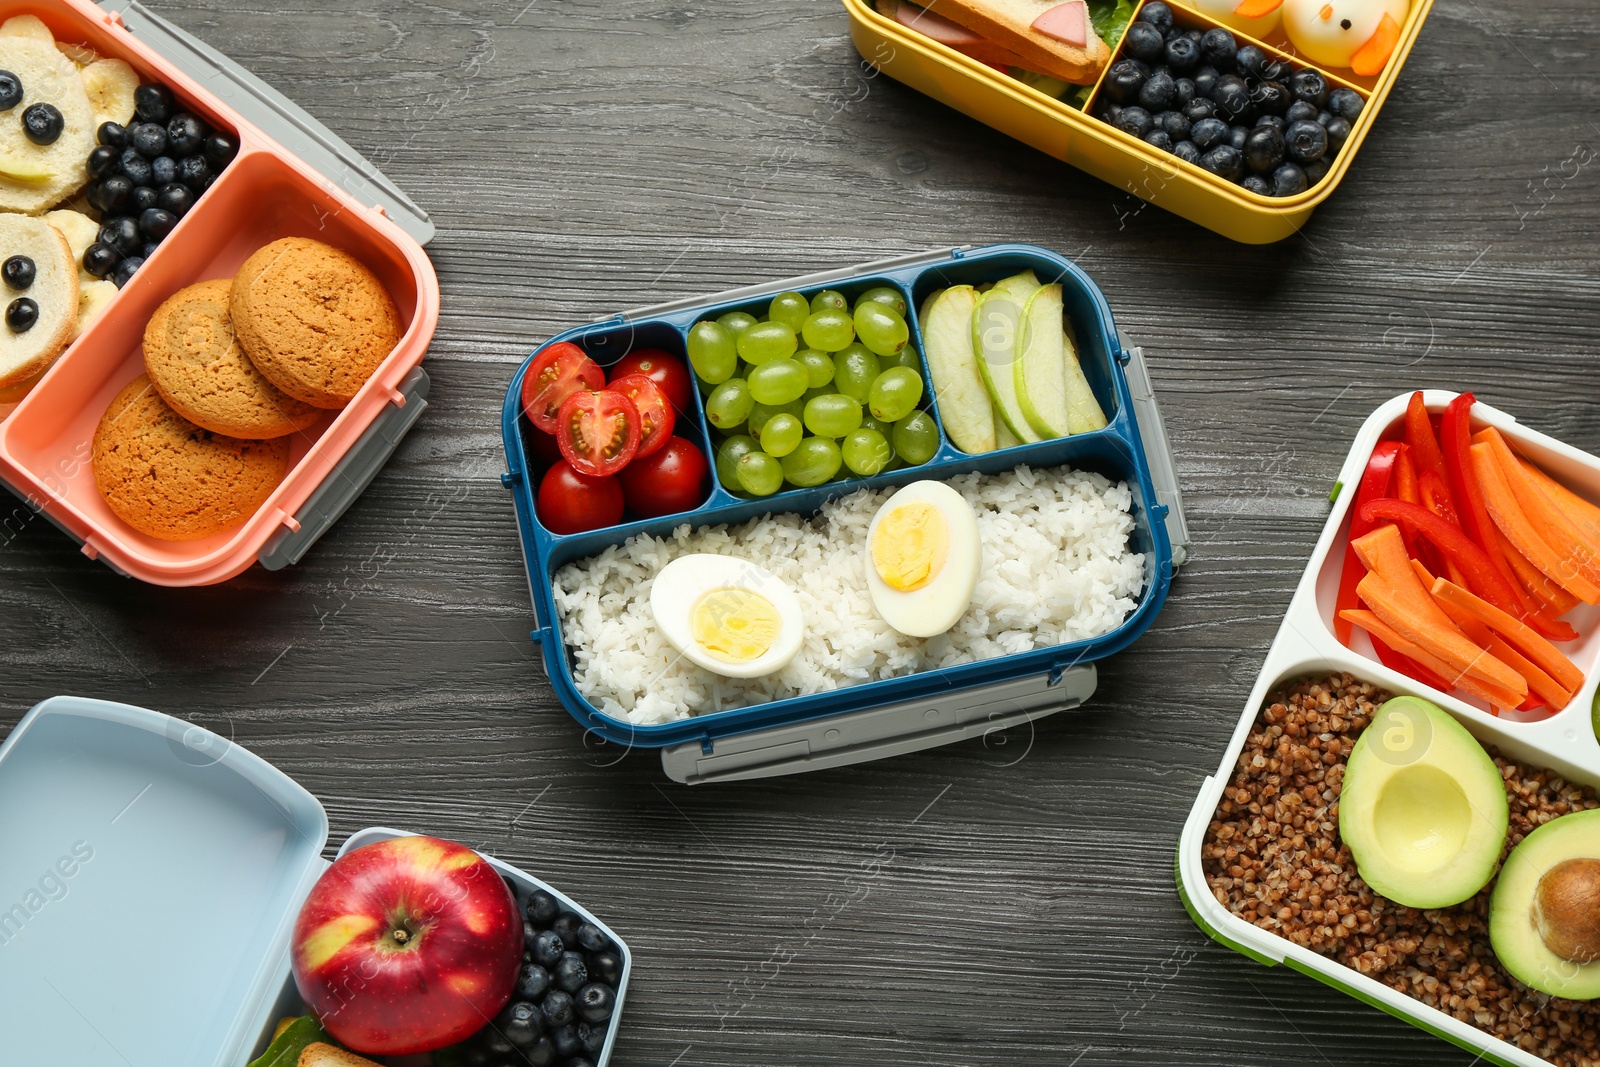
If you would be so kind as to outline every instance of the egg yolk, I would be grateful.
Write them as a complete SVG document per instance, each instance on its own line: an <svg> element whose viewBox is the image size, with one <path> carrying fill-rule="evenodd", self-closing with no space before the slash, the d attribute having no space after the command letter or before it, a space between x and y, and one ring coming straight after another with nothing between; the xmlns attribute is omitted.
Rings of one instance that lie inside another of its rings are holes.
<svg viewBox="0 0 1600 1067"><path fill-rule="evenodd" d="M882 517L876 528L871 545L871 558L880 578L893 590L909 592L922 588L942 570L948 554L950 538L946 520L937 507L925 502L914 502L897 507Z"/></svg>
<svg viewBox="0 0 1600 1067"><path fill-rule="evenodd" d="M776 641L781 625L781 618L775 606L765 598L746 589L729 587L710 591L698 599L691 610L692 638L714 657L732 662L748 662L766 653Z"/></svg>

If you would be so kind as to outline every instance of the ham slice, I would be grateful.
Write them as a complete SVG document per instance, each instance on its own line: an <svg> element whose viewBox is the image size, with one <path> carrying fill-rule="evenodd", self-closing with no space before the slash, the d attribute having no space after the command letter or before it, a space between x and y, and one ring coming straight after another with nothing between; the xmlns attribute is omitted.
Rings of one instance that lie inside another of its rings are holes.
<svg viewBox="0 0 1600 1067"><path fill-rule="evenodd" d="M1084 48L1089 44L1089 17L1085 0L1069 0L1044 12L1032 24L1032 28L1040 33L1073 47Z"/></svg>
<svg viewBox="0 0 1600 1067"><path fill-rule="evenodd" d="M902 2L895 7L894 16L896 21L940 43L950 46L971 45L985 41L980 35L938 14L910 3Z"/></svg>

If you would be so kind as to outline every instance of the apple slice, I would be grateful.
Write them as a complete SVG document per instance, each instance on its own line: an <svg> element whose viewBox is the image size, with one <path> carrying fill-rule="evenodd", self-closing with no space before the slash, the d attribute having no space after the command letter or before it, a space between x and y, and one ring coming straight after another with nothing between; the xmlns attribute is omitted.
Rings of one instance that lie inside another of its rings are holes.
<svg viewBox="0 0 1600 1067"><path fill-rule="evenodd" d="M921 321L924 345L935 400L947 434L955 446L968 453L981 453L996 450L994 410L980 371L970 327L980 297L971 286L961 285L944 290L925 303Z"/></svg>
<svg viewBox="0 0 1600 1067"><path fill-rule="evenodd" d="M1069 434L1079 434L1104 428L1108 422L1083 371L1077 355L1077 348L1070 324L1063 319L1063 349Z"/></svg>
<svg viewBox="0 0 1600 1067"><path fill-rule="evenodd" d="M1023 306L1010 291L998 284L980 299L972 314L972 347L977 356L978 368L993 403L995 413L1021 442L1035 442L1041 439L1028 423L1022 412L1016 391L1015 364L1018 357L1018 344L1022 321Z"/></svg>
<svg viewBox="0 0 1600 1067"><path fill-rule="evenodd" d="M1042 283L1031 268L1020 273L1001 280L994 284L994 288L1009 292L1019 305L1025 304L1027 300L1035 291L1039 289Z"/></svg>
<svg viewBox="0 0 1600 1067"><path fill-rule="evenodd" d="M1052 284L1039 287L1028 299L1023 309L1020 356L1013 365L1016 390L1020 410L1031 428L1043 439L1066 436L1070 432L1062 322L1063 306L1062 285Z"/></svg>

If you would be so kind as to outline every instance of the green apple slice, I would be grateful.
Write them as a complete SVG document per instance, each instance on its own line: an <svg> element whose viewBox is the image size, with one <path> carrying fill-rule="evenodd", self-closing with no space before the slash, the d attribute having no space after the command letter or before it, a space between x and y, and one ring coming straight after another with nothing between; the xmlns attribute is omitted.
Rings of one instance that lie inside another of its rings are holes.
<svg viewBox="0 0 1600 1067"><path fill-rule="evenodd" d="M1066 399L1069 413L1068 417L1069 433L1078 434L1104 428L1108 422L1081 367L1070 325L1064 322L1063 341Z"/></svg>
<svg viewBox="0 0 1600 1067"><path fill-rule="evenodd" d="M1028 297L1034 293L1042 284L1033 270L1029 269L1020 273L996 282L994 288L1009 292L1020 305L1025 303Z"/></svg>
<svg viewBox="0 0 1600 1067"><path fill-rule="evenodd" d="M1043 439L1062 437L1069 433L1069 412L1065 363L1063 348L1063 297L1060 283L1040 287L1031 294L1023 308L1020 355L1013 365L1018 406L1029 426Z"/></svg>
<svg viewBox="0 0 1600 1067"><path fill-rule="evenodd" d="M927 304L921 320L924 347L935 401L947 435L956 447L967 453L985 453L996 449L994 411L973 346L973 336L970 327L980 297L971 286L961 285L944 290Z"/></svg>
<svg viewBox="0 0 1600 1067"><path fill-rule="evenodd" d="M1004 423L1000 422L996 427L996 437L998 449L1004 449L1016 446L1022 443L1009 429Z"/></svg>
<svg viewBox="0 0 1600 1067"><path fill-rule="evenodd" d="M1023 307L1010 291L997 285L979 300L972 316L972 347L978 358L978 368L993 403L995 412L1010 431L1022 442L1034 442L1042 439L1029 425L1021 410L1016 391L1014 364L1017 359Z"/></svg>
<svg viewBox="0 0 1600 1067"><path fill-rule="evenodd" d="M938 299L946 290L942 288L931 291L922 303L918 310L919 320L925 322L931 309Z"/></svg>

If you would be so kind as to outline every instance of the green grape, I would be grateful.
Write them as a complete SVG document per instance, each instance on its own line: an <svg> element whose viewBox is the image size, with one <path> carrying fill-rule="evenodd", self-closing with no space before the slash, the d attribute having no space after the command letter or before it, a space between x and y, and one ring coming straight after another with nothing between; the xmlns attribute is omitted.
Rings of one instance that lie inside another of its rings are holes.
<svg viewBox="0 0 1600 1067"><path fill-rule="evenodd" d="M827 385L834 378L835 368L833 358L826 353L809 348L798 351L793 358L806 367L809 377L809 386L814 389Z"/></svg>
<svg viewBox="0 0 1600 1067"><path fill-rule="evenodd" d="M922 370L921 360L914 346L907 344L897 354L879 357L881 366L884 370L897 366L906 368L921 374Z"/></svg>
<svg viewBox="0 0 1600 1067"><path fill-rule="evenodd" d="M938 429L932 418L926 412L914 411L895 424L893 432L893 445L896 452L908 465L916 465L929 461L937 451L939 444Z"/></svg>
<svg viewBox="0 0 1600 1067"><path fill-rule="evenodd" d="M876 430L888 440L892 435L894 425L890 422L885 422L874 417L868 412L863 418L860 428Z"/></svg>
<svg viewBox="0 0 1600 1067"><path fill-rule="evenodd" d="M801 330L807 345L825 352L836 352L848 346L855 338L853 322L849 312L825 309L811 314L803 323Z"/></svg>
<svg viewBox="0 0 1600 1067"><path fill-rule="evenodd" d="M749 381L750 392L757 402L773 406L785 404L800 399L808 387L809 377L805 366L793 359L786 358L757 366L752 372Z"/></svg>
<svg viewBox="0 0 1600 1067"><path fill-rule="evenodd" d="M768 309L768 319L789 326L791 330L798 331L811 312L810 303L804 296L796 292L785 292L774 297Z"/></svg>
<svg viewBox="0 0 1600 1067"><path fill-rule="evenodd" d="M737 465L737 477L739 485L746 491L756 496L768 496L778 491L782 484L784 475L780 460L761 451L753 451L741 457Z"/></svg>
<svg viewBox="0 0 1600 1067"><path fill-rule="evenodd" d="M804 411L804 422L807 429L818 436L837 439L846 436L861 425L862 408L859 402L846 395L835 393L817 397L807 402Z"/></svg>
<svg viewBox="0 0 1600 1067"><path fill-rule="evenodd" d="M854 326L860 341L873 352L881 356L897 354L909 341L909 329L903 317L887 304L874 301L863 301L858 303L854 316ZM741 337L741 355L743 353Z"/></svg>
<svg viewBox="0 0 1600 1067"><path fill-rule="evenodd" d="M747 381L735 376L718 385L707 399L705 405L705 413L712 426L727 433L746 421L755 402Z"/></svg>
<svg viewBox="0 0 1600 1067"><path fill-rule="evenodd" d="M906 300L899 290L891 287L880 286L869 289L858 297L855 306L858 311L865 302L878 302L890 307L903 318L908 310Z"/></svg>
<svg viewBox="0 0 1600 1067"><path fill-rule="evenodd" d="M799 419L803 412L803 404L797 400L783 405L773 406L756 403L747 419L749 433L758 437L763 432L766 422L775 415L787 414Z"/></svg>
<svg viewBox="0 0 1600 1067"><path fill-rule="evenodd" d="M739 488L737 473L738 462L746 455L759 449L756 439L747 435L736 435L727 438L717 450L715 461L717 477L724 487L735 490Z"/></svg>
<svg viewBox="0 0 1600 1067"><path fill-rule="evenodd" d="M738 363L734 333L718 322L707 320L695 324L688 335L687 350L692 367L700 379L710 384L720 384L734 375Z"/></svg>
<svg viewBox="0 0 1600 1067"><path fill-rule="evenodd" d="M879 358L861 343L854 343L835 355L835 376L834 381L837 391L862 402L866 402L872 382L879 376L881 368Z"/></svg>
<svg viewBox="0 0 1600 1067"><path fill-rule="evenodd" d="M838 445L830 439L817 437L803 439L795 450L780 460L785 478L796 486L807 487L823 484L838 472L842 464L842 456Z"/></svg>
<svg viewBox="0 0 1600 1067"><path fill-rule="evenodd" d="M801 419L791 414L779 413L767 419L759 435L759 442L763 451L772 457L780 458L792 452L804 437L804 426Z"/></svg>
<svg viewBox="0 0 1600 1067"><path fill-rule="evenodd" d="M875 417L885 421L897 421L908 416L922 399L923 383L919 373L903 367L894 367L882 372L871 386L868 400L869 408Z"/></svg>
<svg viewBox="0 0 1600 1067"><path fill-rule="evenodd" d="M846 297L841 293L835 290L822 290L813 296L810 303L810 310L814 313L825 309L849 311L851 305Z"/></svg>
<svg viewBox="0 0 1600 1067"><path fill-rule="evenodd" d="M750 364L757 366L792 356L798 347L795 331L783 323L775 322L762 322L751 327L737 336L737 354Z"/></svg>
<svg viewBox="0 0 1600 1067"><path fill-rule="evenodd" d="M842 441L841 450L843 463L850 471L863 476L872 476L884 470L894 457L894 452L884 435L875 430L861 428L851 433Z"/></svg>
<svg viewBox="0 0 1600 1067"><path fill-rule="evenodd" d="M728 329L730 333L736 337L752 326L757 324L757 320L754 316L738 311L732 311L719 316L716 321Z"/></svg>

